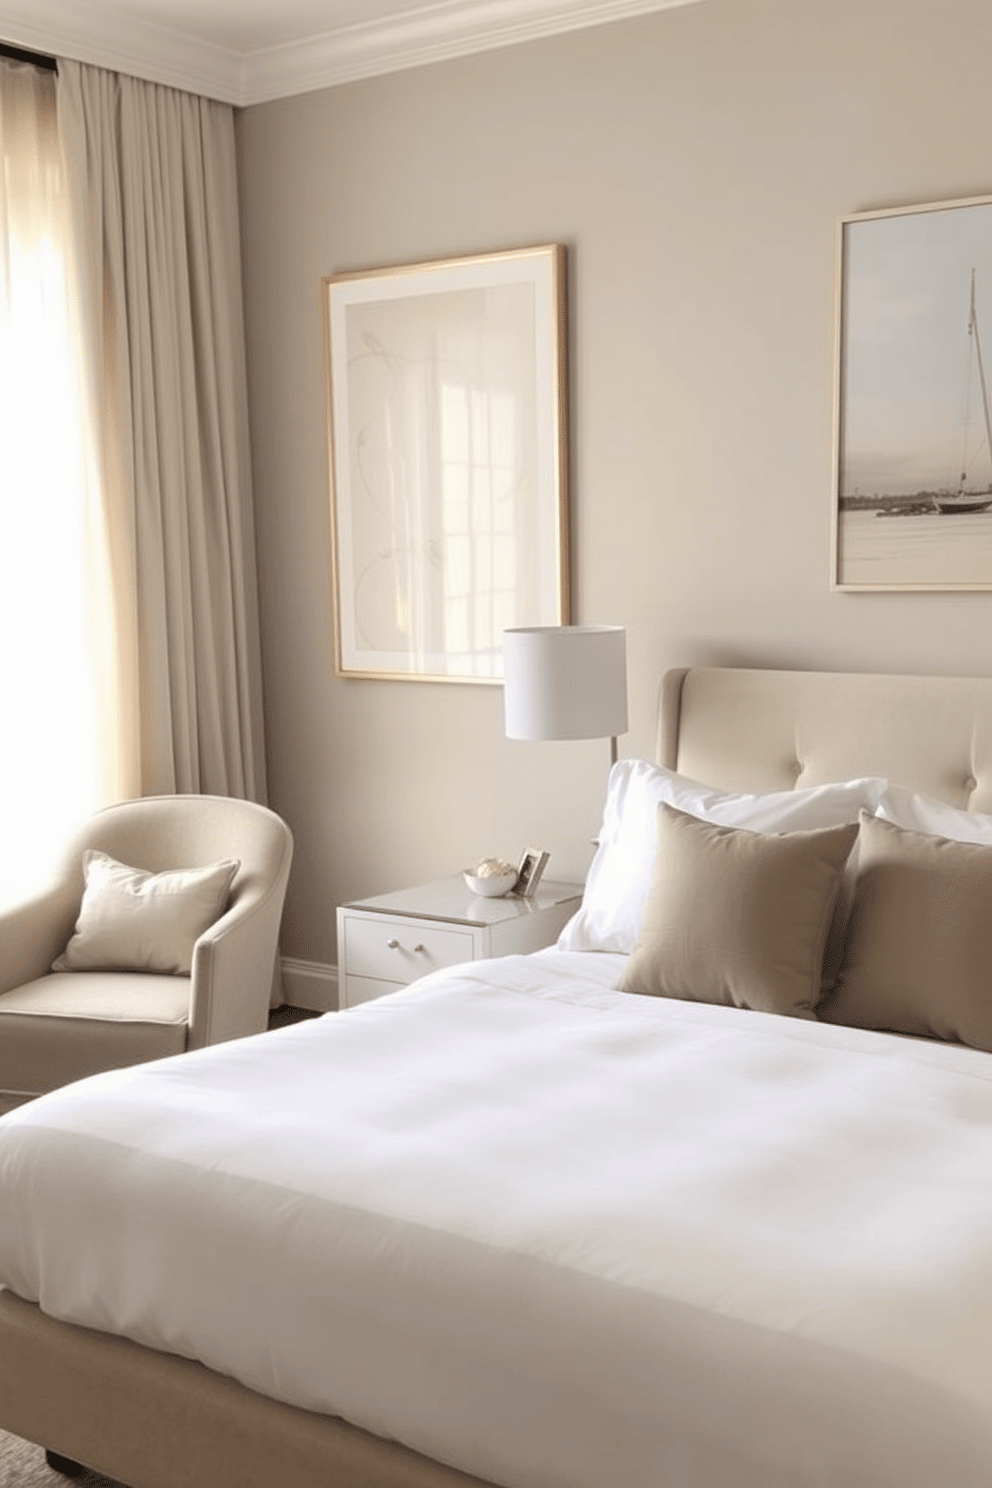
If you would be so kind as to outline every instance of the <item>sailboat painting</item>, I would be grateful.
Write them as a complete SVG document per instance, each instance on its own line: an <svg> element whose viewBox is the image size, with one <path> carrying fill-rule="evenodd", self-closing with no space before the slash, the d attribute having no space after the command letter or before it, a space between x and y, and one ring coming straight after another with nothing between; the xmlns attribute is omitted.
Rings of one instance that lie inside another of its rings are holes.
<svg viewBox="0 0 992 1488"><path fill-rule="evenodd" d="M969 452L974 453L974 443L971 437L972 367L977 373L982 409L981 437L984 441L984 453L987 459L992 458L992 430L990 426L988 397L975 300L975 271L973 267L971 277L971 295L968 331L974 358L969 358L968 394L963 421L962 471L957 492L940 491L935 496L935 506L941 514L949 514L985 511L992 507L992 478L982 491L969 482Z"/></svg>
<svg viewBox="0 0 992 1488"><path fill-rule="evenodd" d="M992 590L992 424L986 347L992 348L992 196L850 216L841 221L833 587L854 590Z"/></svg>

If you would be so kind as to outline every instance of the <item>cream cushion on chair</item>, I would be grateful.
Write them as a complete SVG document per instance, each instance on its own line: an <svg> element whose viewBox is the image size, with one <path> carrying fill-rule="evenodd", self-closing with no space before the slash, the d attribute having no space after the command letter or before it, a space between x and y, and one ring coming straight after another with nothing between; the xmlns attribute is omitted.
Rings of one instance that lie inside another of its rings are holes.
<svg viewBox="0 0 992 1488"><path fill-rule="evenodd" d="M214 796L144 797L105 809L86 821L69 843L51 885L33 899L0 912L0 1109L86 1075L266 1030L279 929L292 854L292 836L278 815L254 803ZM141 970L51 970L63 954L80 919L84 892L84 857L91 851L105 856L141 878L145 875L212 873L221 864L238 863L218 918L195 937L189 975L160 975Z"/></svg>
<svg viewBox="0 0 992 1488"><path fill-rule="evenodd" d="M31 1093L61 1086L90 1074L183 1052L187 1041L191 987L190 978L132 973L63 973L44 976L0 997L0 1088L13 1093ZM52 1038L57 1025L59 1037Z"/></svg>
<svg viewBox="0 0 992 1488"><path fill-rule="evenodd" d="M225 910L239 862L226 861L203 868L152 873L134 869L99 851L87 850L83 855L85 885L79 918L65 951L54 961L52 971L147 971L170 975L190 975L195 941Z"/></svg>

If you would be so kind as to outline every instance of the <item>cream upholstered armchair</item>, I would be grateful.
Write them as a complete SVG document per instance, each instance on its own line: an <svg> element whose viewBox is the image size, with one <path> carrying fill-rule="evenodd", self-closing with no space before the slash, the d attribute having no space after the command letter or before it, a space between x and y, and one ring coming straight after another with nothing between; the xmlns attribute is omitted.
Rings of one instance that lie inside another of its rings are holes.
<svg viewBox="0 0 992 1488"><path fill-rule="evenodd" d="M188 795L137 799L104 809L85 822L68 843L51 884L31 899L0 912L0 1111L92 1073L142 1062L266 1030L279 928L292 854L292 836L282 819L264 807L232 798ZM204 905L203 884L215 900L206 910L209 927L196 934ZM188 931L185 953L170 944L166 929L178 943ZM151 920L139 918L143 904L150 906ZM162 909L172 920L155 923Z"/></svg>

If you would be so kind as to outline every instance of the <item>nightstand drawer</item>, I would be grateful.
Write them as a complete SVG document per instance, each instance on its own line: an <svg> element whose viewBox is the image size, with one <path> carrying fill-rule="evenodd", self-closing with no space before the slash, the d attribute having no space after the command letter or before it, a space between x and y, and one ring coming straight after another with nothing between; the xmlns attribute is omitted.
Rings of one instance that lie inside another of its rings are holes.
<svg viewBox="0 0 992 1488"><path fill-rule="evenodd" d="M475 954L473 932L429 925L415 921L404 922L400 917L362 917L346 914L344 918L345 958L348 974L385 980L399 984L405 984L436 969L472 960Z"/></svg>
<svg viewBox="0 0 992 1488"><path fill-rule="evenodd" d="M522 955L553 944L564 924L581 903L582 885L542 883L532 898L479 899L471 894L460 874L428 884L338 906L337 915L339 966L338 1006L345 1008L395 991L432 971L490 957Z"/></svg>
<svg viewBox="0 0 992 1488"><path fill-rule="evenodd" d="M378 999L388 994L402 990L406 983L349 975L346 980L340 1003L340 1007L352 1007L365 1002Z"/></svg>

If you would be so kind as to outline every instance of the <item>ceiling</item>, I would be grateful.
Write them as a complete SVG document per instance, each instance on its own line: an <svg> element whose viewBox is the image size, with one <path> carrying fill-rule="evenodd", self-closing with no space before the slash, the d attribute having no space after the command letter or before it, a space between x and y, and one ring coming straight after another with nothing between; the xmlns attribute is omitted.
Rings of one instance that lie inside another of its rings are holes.
<svg viewBox="0 0 992 1488"><path fill-rule="evenodd" d="M0 40L17 46L99 65L243 106L353 80L690 3L699 0L432 0L181 0L0 0Z"/></svg>

